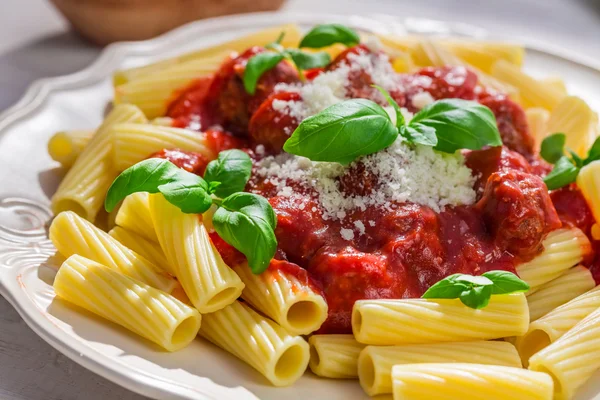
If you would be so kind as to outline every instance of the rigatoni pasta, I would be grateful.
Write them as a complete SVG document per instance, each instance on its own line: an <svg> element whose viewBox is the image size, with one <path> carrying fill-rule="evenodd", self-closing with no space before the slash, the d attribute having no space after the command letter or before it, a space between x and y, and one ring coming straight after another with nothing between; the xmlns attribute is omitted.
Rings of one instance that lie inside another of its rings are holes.
<svg viewBox="0 0 600 400"><path fill-rule="evenodd" d="M595 287L595 282L589 269L581 265L572 268L557 278L543 285L535 292L527 296L527 300L529 306L530 320L534 321L547 314L559 306L560 306Z"/></svg>
<svg viewBox="0 0 600 400"><path fill-rule="evenodd" d="M235 272L223 262L221 256L212 243L205 228L202 224L199 215L185 214L176 207L165 200L161 194L150 195L150 212L152 216L160 245L171 267L193 305L202 313L210 313L221 309L234 302L240 295L244 287L243 283Z"/></svg>
<svg viewBox="0 0 600 400"><path fill-rule="evenodd" d="M358 361L358 374L361 386L369 396L392 393L392 367L396 365L425 363L469 363L487 365L495 365L519 368L523 367L518 352L512 344L500 341L471 341L467 342L439 343L396 346L367 346L360 354Z"/></svg>
<svg viewBox="0 0 600 400"><path fill-rule="evenodd" d="M115 107L106 118L60 184L52 199L52 211L57 214L63 211L73 211L90 221L94 220L103 203L105 194L112 181L117 175L112 163L112 142L111 127L117 123L128 122L146 122L145 116L137 107L126 104Z"/></svg>
<svg viewBox="0 0 600 400"><path fill-rule="evenodd" d="M70 168L89 142L94 132L90 130L71 130L67 131L61 131L54 134L48 142L48 152L52 159L62 164L63 167Z"/></svg>
<svg viewBox="0 0 600 400"><path fill-rule="evenodd" d="M359 342L374 345L394 345L462 341L480 339L492 339L525 334L529 325L529 314L525 294L493 295L488 306L480 310L467 307L457 299L416 299L394 300L362 300L355 303L352 315L352 326L354 335Z"/></svg>
<svg viewBox="0 0 600 400"><path fill-rule="evenodd" d="M201 317L197 310L186 305L168 294L127 276L119 272L78 255L73 255L63 263L54 281L53 287L58 296L72 303L120 325L152 341L169 351L175 351L187 346L196 336L201 326Z"/></svg>
<svg viewBox="0 0 600 400"><path fill-rule="evenodd" d="M573 398L578 388L582 386L600 367L600 310L596 310L578 323L560 338L530 358L529 363L529 370L543 372L551 375L555 383L554 388L554 399L567 400Z"/></svg>
<svg viewBox="0 0 600 400"><path fill-rule="evenodd" d="M158 243L158 239L154 228L154 224L149 209L149 197L148 193L143 192L132 194L126 197L118 210L115 221L116 225L135 233L153 242Z"/></svg>
<svg viewBox="0 0 600 400"><path fill-rule="evenodd" d="M394 366L392 370L393 392L394 400L428 400L438 398L441 392L446 400L461 400L473 398L479 398L489 400L504 400L508 399L531 400L553 400L553 380L547 373L529 371L512 367L469 364L425 364L407 364Z"/></svg>
<svg viewBox="0 0 600 400"><path fill-rule="evenodd" d="M59 252L66 258L76 254L83 256L163 291L169 293L178 285L173 277L138 254L129 249L113 238L73 212L67 211L61 213L54 218L49 230L50 239Z"/></svg>
<svg viewBox="0 0 600 400"><path fill-rule="evenodd" d="M241 297L259 311L271 318L292 334L308 334L318 329L327 317L328 308L324 299L308 281L302 281L297 277L282 270L269 268L260 275L253 274L246 263L233 267L235 271L243 282L245 286Z"/></svg>
<svg viewBox="0 0 600 400"><path fill-rule="evenodd" d="M262 374L275 386L288 386L297 380L304 373L309 361L309 344L299 336L292 336L271 320L262 316L243 303L236 301L228 306L218 311L204 315L200 335L248 364Z"/></svg>
<svg viewBox="0 0 600 400"><path fill-rule="evenodd" d="M583 195L587 201L590 208L597 222L600 221L600 161L594 161L581 169L577 178L577 184Z"/></svg>
<svg viewBox="0 0 600 400"><path fill-rule="evenodd" d="M162 268L173 275L175 274L173 269L169 264L159 244L151 241L140 236L121 227L116 226L107 233L126 247L132 250L154 264Z"/></svg>
<svg viewBox="0 0 600 400"><path fill-rule="evenodd" d="M343 334L316 334L309 337L310 351L310 359L309 366L312 372L321 377L341 379L352 379L358 377L358 358L361 351L366 345L357 342L353 335Z"/></svg>

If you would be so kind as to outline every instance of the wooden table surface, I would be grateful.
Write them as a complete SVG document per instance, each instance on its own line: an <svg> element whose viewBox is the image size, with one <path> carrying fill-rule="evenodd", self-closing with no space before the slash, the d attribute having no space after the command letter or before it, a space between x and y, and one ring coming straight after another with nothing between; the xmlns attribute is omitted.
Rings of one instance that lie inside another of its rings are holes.
<svg viewBox="0 0 600 400"><path fill-rule="evenodd" d="M422 0L418 2L403 0L375 0L367 2L363 0L289 0L285 7L290 10L365 14L378 13L403 17L411 16L465 22L478 25L498 33L507 32L523 36L535 36L560 46L598 58L600 53L600 0L490 0L483 2L476 0ZM65 22L45 0L0 0L0 111L14 103L32 81L42 77L71 73L83 68L96 58L101 49L88 45L69 31ZM28 328L8 302L0 297L0 400L136 400L144 398L118 386L86 370L53 349Z"/></svg>

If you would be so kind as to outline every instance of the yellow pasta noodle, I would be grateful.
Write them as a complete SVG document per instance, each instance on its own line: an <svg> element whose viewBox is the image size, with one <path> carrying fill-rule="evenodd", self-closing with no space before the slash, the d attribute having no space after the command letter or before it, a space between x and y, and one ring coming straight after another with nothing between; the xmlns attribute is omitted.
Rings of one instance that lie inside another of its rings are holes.
<svg viewBox="0 0 600 400"><path fill-rule="evenodd" d="M572 267L580 263L591 250L591 245L586 235L579 228L573 228L569 229L559 229L549 233L543 243L544 248L543 252L532 260L523 264L517 266L516 270L520 278L529 284L531 294L538 289L544 284L556 278Z"/></svg>
<svg viewBox="0 0 600 400"><path fill-rule="evenodd" d="M523 368L518 353L512 344L500 341L472 341L470 342L440 343L397 346L367 346L360 354L358 361L358 374L361 386L369 396L373 396L392 392L392 382L391 375L393 366L401 364L432 363L469 363L489 365L496 365Z"/></svg>
<svg viewBox="0 0 600 400"><path fill-rule="evenodd" d="M116 225L120 226L149 240L158 243L158 238L157 238L149 208L149 193L141 192L132 194L126 197L122 203L116 216Z"/></svg>
<svg viewBox="0 0 600 400"><path fill-rule="evenodd" d="M428 400L440 398L447 400L467 400L472 399L501 400L513 399L526 400L553 400L553 382L551 377L545 373L529 371L513 367L470 364L445 364L409 364L393 366L392 375L394 400Z"/></svg>
<svg viewBox="0 0 600 400"><path fill-rule="evenodd" d="M355 303L352 315L352 326L355 337L360 343L379 345L392 345L463 341L481 339L493 339L525 334L529 324L529 316L526 298L523 293L506 295L492 295L489 305L482 309L477 310L466 306L457 299L414 299L392 300L360 300Z"/></svg>
<svg viewBox="0 0 600 400"><path fill-rule="evenodd" d="M200 153L209 160L215 158L213 151L207 146L202 134L197 132L179 128L167 127L149 124L119 124L111 127L114 143L114 165L117 170L121 171L141 161L146 159L151 155L163 149L178 149Z"/></svg>
<svg viewBox="0 0 600 400"><path fill-rule="evenodd" d="M53 285L56 293L59 297L120 325L148 339L169 351L176 351L188 345L197 336L201 323L201 317L198 311L186 305L170 295L120 273L112 269L78 255L73 255L66 260L60 268Z"/></svg>
<svg viewBox="0 0 600 400"><path fill-rule="evenodd" d="M286 386L290 385L300 378L306 369L309 361L309 344L299 336L292 336L273 321L260 315L244 303L236 301L221 310L203 316L203 323L200 331L200 335L245 362L263 375L275 386Z"/></svg>
<svg viewBox="0 0 600 400"><path fill-rule="evenodd" d="M529 370L544 372L550 374L554 381L554 398L560 400L567 400L573 398L578 388L582 386L600 367L600 310L598 309L577 324L560 338L530 358Z"/></svg>
<svg viewBox="0 0 600 400"><path fill-rule="evenodd" d="M154 264L165 269L168 272L175 275L174 271L170 266L160 246L157 242L153 242L135 233L129 231L121 227L117 226L112 229L108 232L110 236L117 240L126 247L132 250Z"/></svg>
<svg viewBox="0 0 600 400"><path fill-rule="evenodd" d="M596 221L600 221L600 161L594 161L581 169L577 178L577 184L588 204L593 214ZM596 233L593 228L592 234Z"/></svg>
<svg viewBox="0 0 600 400"><path fill-rule="evenodd" d="M200 216L195 214L184 214L180 209L166 201L161 193L149 196L150 210L160 244L171 267L193 305L202 313L214 312L232 303L241 295L244 285L236 273L224 263L219 253L212 243L206 229L202 224Z"/></svg>
<svg viewBox="0 0 600 400"><path fill-rule="evenodd" d="M540 79L540 80L543 84L548 85L559 91L560 91L565 97L568 93L565 82L564 81L561 77L557 76L551 76L544 78Z"/></svg>
<svg viewBox="0 0 600 400"><path fill-rule="evenodd" d="M177 285L177 281L163 270L133 251L129 249L100 229L72 212L62 212L54 218L49 230L49 237L59 252L66 257L76 254L83 256L163 291L170 293Z"/></svg>
<svg viewBox="0 0 600 400"><path fill-rule="evenodd" d="M284 32L285 34L280 44L285 47L297 47L300 41L301 35L299 27L293 23L284 25L272 27L237 38L231 41L219 44L214 46L161 61L149 65L118 71L114 74L113 81L115 86L121 85L148 75L180 63L195 60L215 58L226 49L232 52L241 52L253 46L261 45L263 46L276 40L280 33Z"/></svg>
<svg viewBox="0 0 600 400"><path fill-rule="evenodd" d="M544 108L538 107L534 107L528 109L525 111L529 128L531 134L535 140L538 151L542 141L548 134L547 126L550 116L550 112Z"/></svg>
<svg viewBox="0 0 600 400"><path fill-rule="evenodd" d="M309 338L310 350L310 359L309 366L313 373L321 377L345 379L352 379L358 376L358 369L357 363L359 354L365 345L357 342L351 334L320 334L318 335L313 335Z"/></svg>
<svg viewBox="0 0 600 400"><path fill-rule="evenodd" d="M491 75L495 78L518 89L523 103L526 108L533 107L541 107L551 111L558 105L564 96L560 91L535 79L524 73L516 66L504 60L498 60L491 68Z"/></svg>
<svg viewBox="0 0 600 400"><path fill-rule="evenodd" d="M566 135L566 146L572 149L582 157L586 157L588 151L594 142L597 136L598 120L597 114L581 98L573 96L569 96L563 98L552 111L547 127L549 133L561 132Z"/></svg>
<svg viewBox="0 0 600 400"><path fill-rule="evenodd" d="M521 337L517 338L515 345L523 361L526 366L531 356L557 340L578 323L590 314L600 307L600 286L589 291L558 307L530 324L528 331Z"/></svg>
<svg viewBox="0 0 600 400"><path fill-rule="evenodd" d="M94 132L90 130L70 130L68 131L62 131L58 132L52 136L48 143L48 153L52 159L62 164L63 167L68 168L72 166L77 158L89 142Z"/></svg>
<svg viewBox="0 0 600 400"><path fill-rule="evenodd" d="M297 277L278 269L270 268L258 275L252 273L249 266L245 263L233 268L245 285L242 298L259 311L272 319L292 334L308 334L318 329L327 317L328 309L327 304L323 297L318 293L306 282L302 282Z"/></svg>
<svg viewBox="0 0 600 400"><path fill-rule="evenodd" d="M115 87L114 94L114 104L130 103L140 108L149 119L165 115L169 104L176 96L178 90L185 89L197 79L215 72L231 52L227 49L214 57L207 59L195 59L172 65L158 71L142 76L137 79Z"/></svg>
<svg viewBox="0 0 600 400"><path fill-rule="evenodd" d="M55 214L69 210L73 211L92 222L102 206L106 192L116 175L112 165L112 148L111 127L115 124L123 122L145 122L145 116L137 107L130 105L122 105L116 107L111 111L62 181L52 199L52 209Z"/></svg>
<svg viewBox="0 0 600 400"><path fill-rule="evenodd" d="M535 292L527 296L531 321L534 321L561 305L566 303L571 300L595 287L595 282L589 269L583 266L576 266L557 278L543 285Z"/></svg>

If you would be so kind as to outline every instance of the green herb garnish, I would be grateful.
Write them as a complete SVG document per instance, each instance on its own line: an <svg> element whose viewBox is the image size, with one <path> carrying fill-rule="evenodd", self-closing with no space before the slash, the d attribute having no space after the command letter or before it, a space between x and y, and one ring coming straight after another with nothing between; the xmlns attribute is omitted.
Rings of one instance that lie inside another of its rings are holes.
<svg viewBox="0 0 600 400"><path fill-rule="evenodd" d="M364 99L352 99L334 105L302 121L284 146L284 150L289 153L306 157L314 161L324 161L348 164L358 157L374 153L388 147L400 135L409 143L434 147L438 151L452 153L460 149L478 150L486 146L500 146L502 143L494 116L490 109L475 102L457 99L446 99L433 102L414 115L410 122L406 123L399 106L383 88L376 87L394 108L396 115L396 126L384 108L372 101Z"/></svg>
<svg viewBox="0 0 600 400"><path fill-rule="evenodd" d="M554 165L552 171L543 179L549 190L555 190L575 182L581 168L596 160L600 160L600 138L597 138L588 152L587 158L583 159L576 154L573 150L566 148L568 155L565 155L566 134L562 133L556 133L547 137L542 141L540 154L543 159Z"/></svg>
<svg viewBox="0 0 600 400"><path fill-rule="evenodd" d="M432 286L423 294L422 298L437 299L460 299L463 304L471 308L478 309L486 307L489 303L492 294L499 295L525 292L531 289L529 285L514 274L506 271L497 270L487 272L479 276L475 276L463 274L457 274L451 275L443 279Z"/></svg>
<svg viewBox="0 0 600 400"><path fill-rule="evenodd" d="M265 270L276 251L277 241L274 232L276 221L275 213L266 199L258 195L242 192L250 177L252 165L249 156L240 150L228 150L220 153L217 159L210 162L203 178L179 168L168 160L155 158L142 161L127 169L118 176L108 190L105 201L105 209L109 212L113 210L119 202L129 195L138 192L161 193L167 201L181 209L185 213L204 213L215 203L218 207L213 216L213 226L222 239L244 254L253 273L258 274Z"/></svg>
<svg viewBox="0 0 600 400"><path fill-rule="evenodd" d="M302 48L321 48L335 44L340 43L350 47L360 43L360 36L352 29L340 24L324 24L315 26L311 31L309 31L301 41L299 47Z"/></svg>

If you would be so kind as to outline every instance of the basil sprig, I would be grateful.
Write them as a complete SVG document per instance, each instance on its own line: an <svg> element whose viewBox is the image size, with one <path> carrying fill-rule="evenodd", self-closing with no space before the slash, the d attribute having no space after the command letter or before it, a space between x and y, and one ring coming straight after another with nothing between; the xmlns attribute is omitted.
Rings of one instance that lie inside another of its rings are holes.
<svg viewBox="0 0 600 400"><path fill-rule="evenodd" d="M323 24L315 26L311 31L309 31L301 41L299 47L302 48L321 48L335 44L340 43L350 47L360 43L360 36L352 29L340 24Z"/></svg>
<svg viewBox="0 0 600 400"><path fill-rule="evenodd" d="M204 213L215 203L218 207L213 216L213 225L216 231L223 240L244 254L253 273L258 274L263 272L268 266L277 249L277 241L274 232L276 224L276 216L268 201L259 195L242 192L250 177L252 165L249 155L239 150L228 150L220 153L217 159L210 162L203 178L179 168L166 159L153 158L142 161L127 169L118 176L108 190L105 201L105 209L109 212L113 210L119 202L129 195L138 192L161 193L167 201L181 209L185 213Z"/></svg>
<svg viewBox="0 0 600 400"><path fill-rule="evenodd" d="M410 122L406 123L399 106L384 89L377 87L394 108L396 115L396 123L395 127L387 112L379 105L371 100L361 99L353 99L338 103L302 121L282 148L289 153L306 157L314 161L324 161L348 164L358 157L371 154L386 148L400 135L409 143L434 147L438 151L452 153L460 149L478 150L486 146L500 146L502 143L494 116L490 109L476 102L457 99L446 99L433 102L414 115Z"/></svg>
<svg viewBox="0 0 600 400"><path fill-rule="evenodd" d="M265 46L269 51L257 54L248 60L243 76L243 81L244 87L247 93L251 94L255 93L258 81L264 73L274 68L277 64L285 59L295 65L302 80L304 80L304 76L303 71L309 69L323 67L327 66L331 61L329 54L325 52L307 52L297 49L285 49L280 43L284 36L284 32L282 32L276 41Z"/></svg>
<svg viewBox="0 0 600 400"><path fill-rule="evenodd" d="M587 156L584 160L576 154L573 150L566 148L568 155L565 154L566 135L563 133L556 133L547 137L542 141L540 154L543 159L554 165L552 171L543 179L549 190L555 190L575 182L581 168L596 160L600 160L600 138L597 138L588 152Z"/></svg>
<svg viewBox="0 0 600 400"><path fill-rule="evenodd" d="M531 289L529 285L514 274L506 271L497 270L487 272L479 276L475 276L463 274L457 274L451 275L443 279L432 286L423 294L422 298L437 299L460 299L463 304L471 308L478 309L486 307L489 303L491 295L498 295L525 292Z"/></svg>

